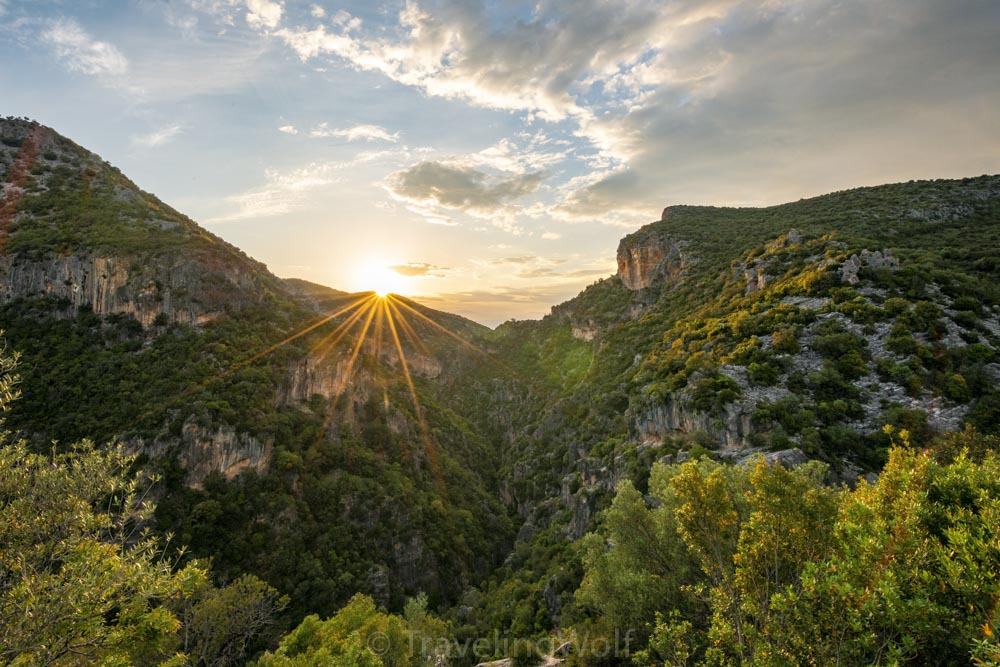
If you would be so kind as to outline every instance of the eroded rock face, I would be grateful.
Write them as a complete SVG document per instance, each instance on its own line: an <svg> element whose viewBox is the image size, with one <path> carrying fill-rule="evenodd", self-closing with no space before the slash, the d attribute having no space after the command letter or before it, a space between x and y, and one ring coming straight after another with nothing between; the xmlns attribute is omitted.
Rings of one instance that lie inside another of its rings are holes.
<svg viewBox="0 0 1000 667"><path fill-rule="evenodd" d="M665 281L669 283L676 283L682 279L689 262L681 243L661 234L640 232L624 238L619 245L617 254L618 276L627 288L634 291L646 288L658 281Z"/></svg>
<svg viewBox="0 0 1000 667"><path fill-rule="evenodd" d="M6 302L19 298L50 297L67 300L74 309L89 304L98 315L121 313L130 315L147 327L162 313L172 322L200 324L212 320L225 310L238 308L260 301L263 295L256 272L237 265L209 268L192 258L161 257L151 264L129 257L105 257L86 254L75 254L38 260L10 256L0 257L0 301Z"/></svg>
<svg viewBox="0 0 1000 667"><path fill-rule="evenodd" d="M696 410L691 407L689 394L685 390L673 393L662 403L648 407L633 416L632 427L639 440L647 442L659 442L668 437L699 432L706 433L727 448L738 449L749 447L749 438L753 430L751 417L754 406L753 402L736 402L724 405L720 412L709 413Z"/></svg>
<svg viewBox="0 0 1000 667"><path fill-rule="evenodd" d="M574 324L571 325L571 333L573 337L579 340L592 341L596 338L598 331L596 325L592 322L586 322L588 323Z"/></svg>
<svg viewBox="0 0 1000 667"><path fill-rule="evenodd" d="M273 442L245 433L239 433L230 426L203 426L190 416L183 424L180 438L158 438L151 443L146 443L140 440L134 444L136 448L154 459L175 455L186 472L185 485L199 489L208 475L214 472L222 473L228 481L245 470L253 469L262 474L267 468L273 455Z"/></svg>

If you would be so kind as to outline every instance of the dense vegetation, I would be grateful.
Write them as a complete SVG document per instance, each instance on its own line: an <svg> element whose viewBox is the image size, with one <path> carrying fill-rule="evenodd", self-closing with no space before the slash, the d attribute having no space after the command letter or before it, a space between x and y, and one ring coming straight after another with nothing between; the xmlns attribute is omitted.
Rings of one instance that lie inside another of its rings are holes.
<svg viewBox="0 0 1000 667"><path fill-rule="evenodd" d="M901 664L939 665L996 664L1000 647L993 633L998 620L1000 549L1000 490L996 439L969 431L936 441L926 448L911 441L908 433L889 431L896 441L878 481L849 490L823 485L823 464L813 463L789 471L778 465L724 466L709 460L654 467L650 482L651 499L645 500L628 481L621 485L601 532L586 539L586 574L579 596L595 614L594 627L608 637L614 627L636 629L641 647L635 661L641 665L746 664L762 665ZM604 664L599 657L580 655L575 664Z"/></svg>
<svg viewBox="0 0 1000 667"><path fill-rule="evenodd" d="M918 182L849 191L764 209L669 207L663 219L622 240L683 255L636 291L616 276L597 282L539 322L507 322L495 330L397 298L398 349L381 318L368 330L344 305L371 301L300 281L284 281L137 187L110 165L53 132L10 118L0 122L0 178L13 178L16 161L36 155L3 233L1 325L19 360L21 398L7 412L0 481L0 622L10 645L0 664L237 664L251 656L261 665L467 665L504 656L529 665L562 645L572 664L995 664L998 597L997 435L1000 431L1000 177ZM30 623L13 613L35 604ZM82 611L64 624L67 603Z"/></svg>

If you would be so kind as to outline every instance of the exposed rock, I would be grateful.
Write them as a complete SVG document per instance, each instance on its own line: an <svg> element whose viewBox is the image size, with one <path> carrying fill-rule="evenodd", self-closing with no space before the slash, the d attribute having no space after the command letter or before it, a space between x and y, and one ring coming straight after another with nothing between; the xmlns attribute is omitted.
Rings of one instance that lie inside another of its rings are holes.
<svg viewBox="0 0 1000 667"><path fill-rule="evenodd" d="M649 230L644 230L623 238L617 251L618 276L628 289L635 291L648 287L655 282L662 280L668 283L676 283L681 280L690 262L680 242Z"/></svg>
<svg viewBox="0 0 1000 667"><path fill-rule="evenodd" d="M581 340L590 341L594 340L598 332L596 327L591 323L586 324L572 325L571 333L574 338Z"/></svg>
<svg viewBox="0 0 1000 667"><path fill-rule="evenodd" d="M863 268L884 268L895 269L899 267L899 259L893 256L890 250L878 251L871 252L866 249L859 254L853 255L844 262L840 270L842 282L851 285L859 284L858 272Z"/></svg>
<svg viewBox="0 0 1000 667"><path fill-rule="evenodd" d="M765 272L763 267L755 266L745 270L744 275L746 282L746 293L750 293L765 289L769 281L769 277Z"/></svg>
<svg viewBox="0 0 1000 667"><path fill-rule="evenodd" d="M781 303L784 305L791 305L796 306L802 309L815 310L820 310L833 301L828 297L816 297L794 296L783 297Z"/></svg>
<svg viewBox="0 0 1000 667"><path fill-rule="evenodd" d="M754 451L742 456L736 462L741 465L749 465L756 461L761 456L767 464L772 466L779 462L785 469L791 469L807 463L810 459L798 448L794 448L773 452L768 452Z"/></svg>
<svg viewBox="0 0 1000 667"><path fill-rule="evenodd" d="M667 437L698 432L705 432L724 446L730 448L743 448L749 446L749 437L753 430L751 417L755 403L742 401L726 404L719 413L708 413L695 410L690 405L690 393L685 390L672 393L662 404L649 407L633 417L631 426L639 440L647 442L658 442Z"/></svg>
<svg viewBox="0 0 1000 667"><path fill-rule="evenodd" d="M265 293L260 289L261 275L253 268L236 264L209 267L197 257L159 257L155 263L145 263L137 258L96 256L88 254L75 254L36 260L7 255L0 258L0 301L5 302L19 298L48 297L66 300L74 309L89 304L98 315L117 313L129 314L145 326L149 326L160 313L167 315L171 321L198 324L212 320L222 312L260 302Z"/></svg>
<svg viewBox="0 0 1000 667"><path fill-rule="evenodd" d="M245 470L254 469L263 474L269 464L273 453L272 443L244 433L238 433L228 425L211 428L201 425L191 416L183 423L180 439L161 437L148 444L140 440L134 444L138 450L153 458L175 455L186 473L185 483L191 488L200 488L208 475L214 472L222 473L228 481Z"/></svg>

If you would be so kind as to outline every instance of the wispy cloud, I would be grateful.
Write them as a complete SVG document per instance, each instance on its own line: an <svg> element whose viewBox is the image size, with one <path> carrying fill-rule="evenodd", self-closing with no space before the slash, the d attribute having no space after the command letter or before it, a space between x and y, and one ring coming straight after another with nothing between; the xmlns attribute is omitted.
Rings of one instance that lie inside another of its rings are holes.
<svg viewBox="0 0 1000 667"><path fill-rule="evenodd" d="M127 72L129 65L127 58L112 44L95 39L88 33L73 19L61 18L52 22L40 35L43 42L50 46L58 59L71 71L94 76L121 76Z"/></svg>
<svg viewBox="0 0 1000 667"><path fill-rule="evenodd" d="M168 143L184 130L181 125L174 124L162 127L147 134L132 137L132 144L148 148L153 148L161 146Z"/></svg>
<svg viewBox="0 0 1000 667"><path fill-rule="evenodd" d="M294 135L298 135L298 130L294 125L290 125L279 126L278 131L287 134Z"/></svg>
<svg viewBox="0 0 1000 667"><path fill-rule="evenodd" d="M399 138L399 132L391 133L386 129L377 125L363 124L345 128L331 128L325 121L310 131L310 136L320 138L328 138L332 137L345 139L349 141L363 140L368 141L379 141L396 142Z"/></svg>
<svg viewBox="0 0 1000 667"><path fill-rule="evenodd" d="M209 223L222 223L277 216L297 210L307 205L310 194L317 189L334 183L337 179L336 173L343 165L339 163L314 163L298 169L284 172L269 169L266 173L266 184L262 187L224 198L230 212L205 221Z"/></svg>
<svg viewBox="0 0 1000 667"><path fill-rule="evenodd" d="M438 266L424 262L411 262L404 264L390 266L389 269L401 275L409 277L443 277L452 270L448 267Z"/></svg>

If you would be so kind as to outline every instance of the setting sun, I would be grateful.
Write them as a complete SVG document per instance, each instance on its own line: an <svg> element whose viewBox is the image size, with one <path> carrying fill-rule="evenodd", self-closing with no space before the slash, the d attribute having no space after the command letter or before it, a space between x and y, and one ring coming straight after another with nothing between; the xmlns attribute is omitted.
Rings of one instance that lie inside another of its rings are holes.
<svg viewBox="0 0 1000 667"><path fill-rule="evenodd" d="M392 269L390 263L377 259L370 259L360 265L357 271L357 288L361 291L373 291L380 297L384 297L391 293L404 294L407 288L407 279Z"/></svg>

